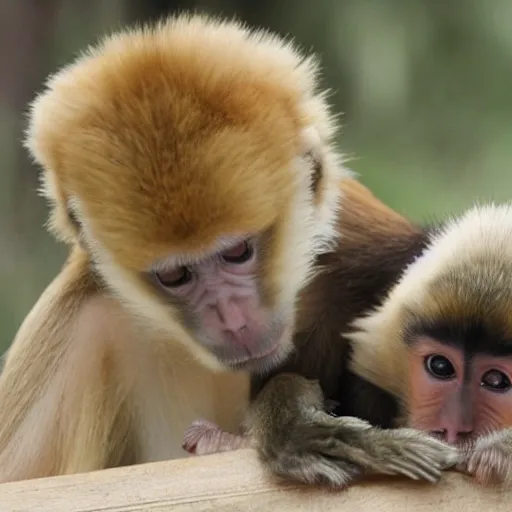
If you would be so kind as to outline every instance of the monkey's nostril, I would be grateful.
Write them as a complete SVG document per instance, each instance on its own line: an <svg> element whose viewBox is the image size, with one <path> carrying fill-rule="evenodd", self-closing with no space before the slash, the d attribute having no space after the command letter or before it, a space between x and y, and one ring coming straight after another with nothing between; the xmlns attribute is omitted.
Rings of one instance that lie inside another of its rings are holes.
<svg viewBox="0 0 512 512"><path fill-rule="evenodd" d="M452 444L457 444L466 441L472 437L473 431L471 430L461 430L445 428L446 429L436 429L430 431L430 435L442 441Z"/></svg>
<svg viewBox="0 0 512 512"><path fill-rule="evenodd" d="M441 440L441 441L446 440L447 434L447 430L445 429L438 429L430 431L430 435L435 438Z"/></svg>

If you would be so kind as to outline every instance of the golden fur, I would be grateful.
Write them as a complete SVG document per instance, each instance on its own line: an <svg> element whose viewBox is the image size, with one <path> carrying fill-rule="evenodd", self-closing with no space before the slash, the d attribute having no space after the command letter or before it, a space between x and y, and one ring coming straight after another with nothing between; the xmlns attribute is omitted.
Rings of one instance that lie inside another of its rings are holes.
<svg viewBox="0 0 512 512"><path fill-rule="evenodd" d="M129 31L107 38L72 65L65 68L48 81L48 87L33 104L27 146L37 159L53 176L48 192L52 200L57 199L55 229L62 235L71 232L65 208L76 207L88 220L89 227L124 267L142 270L154 260L174 252L182 253L210 250L218 233L259 233L272 226L289 205L297 184L290 164L302 148L300 134L313 123L324 140L332 136L332 123L319 96L315 96L316 64L313 59L304 59L294 48L262 33L252 33L236 25L210 21L202 17L181 17L148 29ZM132 243L140 248L132 251Z"/></svg>
<svg viewBox="0 0 512 512"><path fill-rule="evenodd" d="M152 288L140 278L140 272L147 271L152 262L174 255L198 257L219 247L219 235L240 236L273 229L272 244L262 268L264 286L271 303L283 307L294 302L299 289L309 277L313 254L327 249L336 236L335 222L339 203L338 181L343 175L340 158L331 145L335 127L322 93L316 93L316 62L312 56L306 59L290 45L262 32L252 32L235 23L217 22L201 16L173 18L154 27L122 32L105 40L48 81L48 88L34 101L26 145L45 170L45 193L55 206L51 226L59 237L72 241L75 228L69 221L69 209L80 219L84 238L109 286L137 316L150 323L152 328L192 348L202 362L215 369L219 366L205 350L198 348L165 303L155 300ZM301 156L312 149L321 160L322 178L316 192L306 185L311 180L310 167Z"/></svg>
<svg viewBox="0 0 512 512"><path fill-rule="evenodd" d="M340 196L339 181L345 172L332 141L336 128L323 94L316 91L316 61L270 34L200 16L181 16L151 27L123 31L105 39L55 75L32 105L26 145L43 170L43 191L53 208L49 225L55 236L73 246L68 262L25 319L11 347L0 380L0 481L93 470L120 464L185 456L180 444L185 427L199 416L233 430L240 424L248 396L248 375L225 373L219 361L197 343L166 300L158 296L142 274L162 258L198 258L237 236L271 231L273 242L260 272L271 301L293 314L298 291L311 276L312 259L335 240ZM312 187L311 167L304 156L310 152L323 168L319 185Z"/></svg>

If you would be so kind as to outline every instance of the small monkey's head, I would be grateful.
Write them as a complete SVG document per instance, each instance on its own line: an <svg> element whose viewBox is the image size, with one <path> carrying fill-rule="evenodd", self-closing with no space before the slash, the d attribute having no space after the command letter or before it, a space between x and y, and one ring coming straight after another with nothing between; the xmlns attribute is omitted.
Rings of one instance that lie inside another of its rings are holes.
<svg viewBox="0 0 512 512"><path fill-rule="evenodd" d="M310 275L313 258L335 239L340 177L343 173L340 158L331 145L336 129L322 93L316 93L316 60L304 58L292 45L264 32L253 32L236 23L222 22L199 16L181 16L155 26L121 32L106 39L49 80L46 89L33 102L26 145L43 169L43 191L54 207L49 225L57 236L71 243L81 243L90 253L97 270L105 282L145 324L171 342L182 342L209 367L265 371L281 361L292 349L296 296Z"/></svg>
<svg viewBox="0 0 512 512"><path fill-rule="evenodd" d="M377 311L356 322L357 332L353 337L355 348L353 365L356 372L395 395L402 402L404 418L408 425L429 432L445 441L463 446L471 446L480 436L512 425L512 206L487 206L474 208L433 234L428 248L405 272L400 281Z"/></svg>

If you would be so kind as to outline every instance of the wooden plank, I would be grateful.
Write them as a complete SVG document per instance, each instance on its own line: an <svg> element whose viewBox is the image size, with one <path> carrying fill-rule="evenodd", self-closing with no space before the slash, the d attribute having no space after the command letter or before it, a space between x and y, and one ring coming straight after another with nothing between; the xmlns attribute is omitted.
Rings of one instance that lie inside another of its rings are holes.
<svg viewBox="0 0 512 512"><path fill-rule="evenodd" d="M264 471L252 450L241 450L222 454L128 467L83 474L17 482L0 485L0 512L7 512L167 512L171 511L186 512L220 511L225 512L255 511L259 512L304 511L411 512L489 512L509 509L512 505L512 491L479 488L467 478L455 473L447 473L439 485L422 484L396 479L355 485L346 490L336 492L309 487L276 484Z"/></svg>

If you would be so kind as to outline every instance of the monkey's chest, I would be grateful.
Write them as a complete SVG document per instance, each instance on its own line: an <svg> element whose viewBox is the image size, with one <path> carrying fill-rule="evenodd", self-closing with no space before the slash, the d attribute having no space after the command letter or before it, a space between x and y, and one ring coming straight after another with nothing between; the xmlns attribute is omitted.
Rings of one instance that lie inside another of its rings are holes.
<svg viewBox="0 0 512 512"><path fill-rule="evenodd" d="M238 373L215 373L192 361L173 363L176 359L170 358L163 371L147 375L144 388L148 392L137 397L138 421L140 462L146 462L186 457L189 455L182 447L184 433L194 420L205 419L215 423L223 429L237 433L248 405L249 389L249 380L246 374Z"/></svg>

